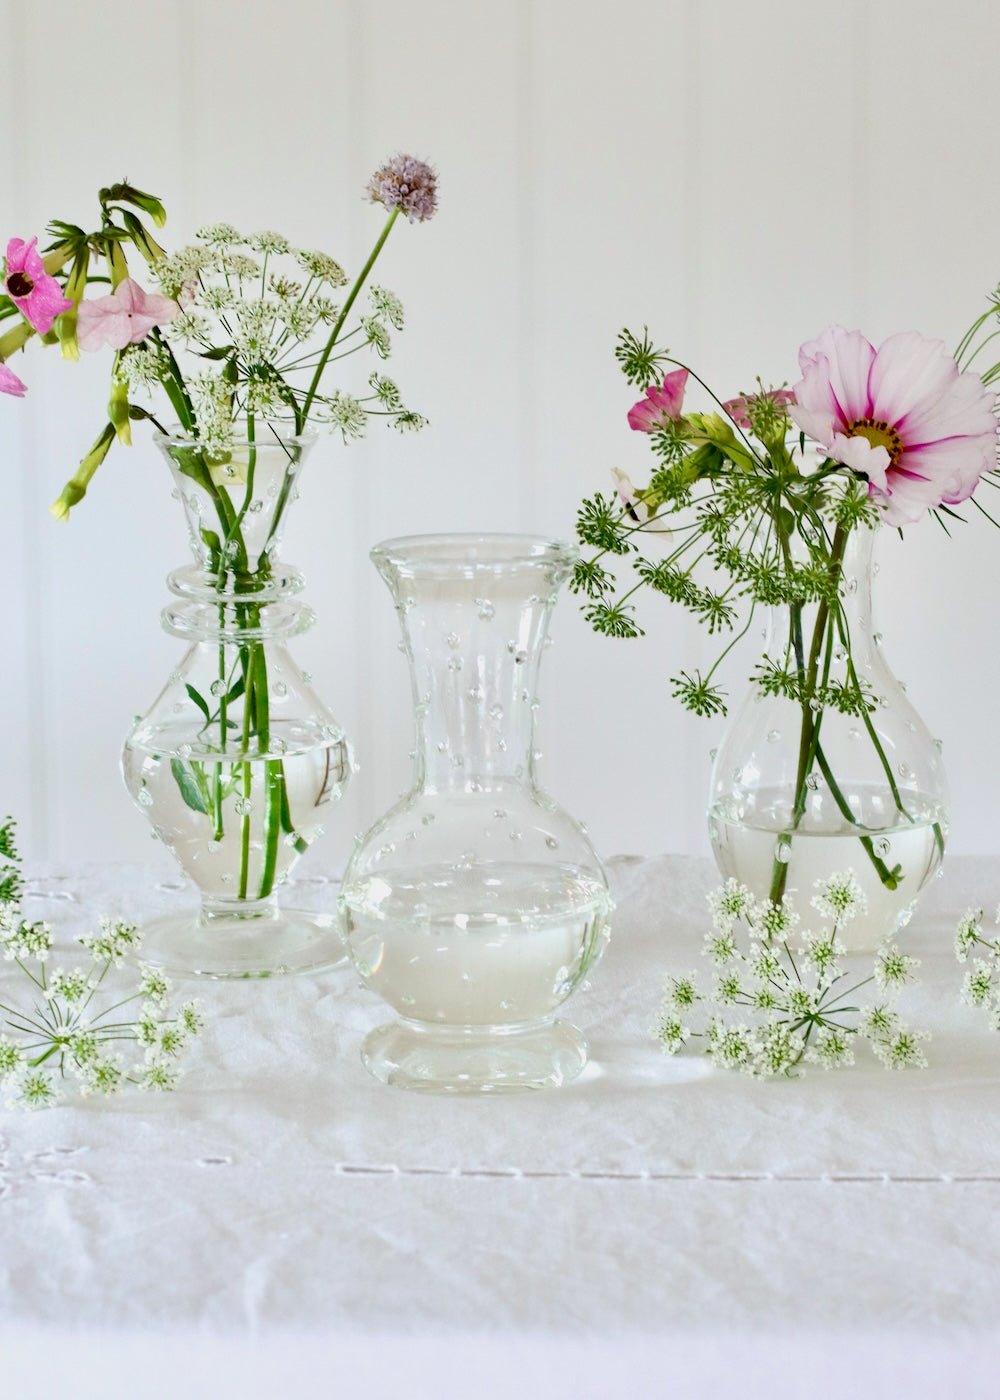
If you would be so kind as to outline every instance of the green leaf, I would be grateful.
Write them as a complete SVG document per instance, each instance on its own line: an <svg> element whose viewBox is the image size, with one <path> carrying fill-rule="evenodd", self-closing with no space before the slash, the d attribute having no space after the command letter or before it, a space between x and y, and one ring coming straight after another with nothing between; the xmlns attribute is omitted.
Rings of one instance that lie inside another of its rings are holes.
<svg viewBox="0 0 1000 1400"><path fill-rule="evenodd" d="M185 804L194 811L207 816L209 811L206 799L203 795L192 771L188 765L178 758L172 758L170 764L172 773Z"/></svg>
<svg viewBox="0 0 1000 1400"><path fill-rule="evenodd" d="M185 688L190 698L193 702L201 711L204 715L207 722L211 721L211 713L208 705L206 701L191 684L186 684Z"/></svg>

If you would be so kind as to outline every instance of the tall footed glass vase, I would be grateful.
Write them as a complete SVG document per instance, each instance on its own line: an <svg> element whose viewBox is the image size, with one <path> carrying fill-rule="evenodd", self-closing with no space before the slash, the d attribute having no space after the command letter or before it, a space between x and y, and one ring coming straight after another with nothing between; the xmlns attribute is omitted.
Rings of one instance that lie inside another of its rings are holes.
<svg viewBox="0 0 1000 1400"><path fill-rule="evenodd" d="M941 866L947 831L947 786L939 749L886 662L872 619L872 556L876 531L864 526L838 530L831 546L828 596L771 609L763 665L739 709L735 712L714 760L709 811L710 836L720 871L748 885L759 898L780 902L789 898L805 921L816 881L850 870L863 891L865 912L846 926L841 936L857 950L869 950L908 923L921 891Z"/></svg>
<svg viewBox="0 0 1000 1400"><path fill-rule="evenodd" d="M393 594L411 670L417 738L413 787L361 838L345 872L340 903L349 950L362 977L394 1010L397 1018L368 1035L362 1058L381 1081L405 1088L455 1092L496 1092L556 1085L573 1080L586 1062L586 1043L578 1029L555 1015L599 956L607 939L611 906L600 862L581 827L537 786L533 738L539 661L557 591L572 569L573 553L563 544L533 537L440 535L392 540L374 548L372 558Z"/></svg>
<svg viewBox="0 0 1000 1400"><path fill-rule="evenodd" d="M257 423L252 436L219 457L210 456L202 444L177 437L159 437L185 511L196 564L176 570L167 581L175 599L163 612L164 629L189 644L186 653L147 713L138 719L126 740L122 760L125 783L133 799L201 893L201 907L145 924L144 955L172 970L218 976L261 976L325 966L344 955L334 917L279 906L278 893L300 856L321 833L325 807L339 796L352 768L346 736L289 654L287 640L312 625L313 613L296 600L304 579L278 556L283 526L312 435L295 437L279 424Z"/></svg>

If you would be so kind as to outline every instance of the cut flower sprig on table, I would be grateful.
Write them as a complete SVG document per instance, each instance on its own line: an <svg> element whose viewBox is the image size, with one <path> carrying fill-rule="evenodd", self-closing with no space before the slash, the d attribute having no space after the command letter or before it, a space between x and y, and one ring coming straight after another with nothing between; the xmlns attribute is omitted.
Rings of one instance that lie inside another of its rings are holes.
<svg viewBox="0 0 1000 1400"><path fill-rule="evenodd" d="M715 966L711 989L701 991L697 974L668 977L655 1035L667 1053L676 1054L691 1038L703 1039L705 1052L716 1065L759 1077L796 1076L809 1064L832 1070L855 1063L854 1047L864 1040L886 1068L926 1067L922 1044L930 1037L903 1024L894 1008L894 1000L912 978L919 961L902 953L895 944L885 943L862 974L856 959L849 960L841 936L850 922L864 912L864 895L851 870L817 882L810 909L823 921L814 929L800 928L800 916L787 901L781 905L756 900L747 887L732 879L708 897L714 925L705 940L704 955ZM692 1026L702 1007L711 1008L700 1031ZM875 991L877 999L862 1005L861 994L867 987Z"/></svg>
<svg viewBox="0 0 1000 1400"><path fill-rule="evenodd" d="M1000 365L976 375L968 366L990 344L1000 303L996 296L952 357L941 343L910 332L890 336L878 348L859 332L831 326L799 350L800 379L792 385L765 386L723 401L690 368L643 336L622 332L615 352L628 382L646 389L627 415L630 428L645 435L655 460L648 482L639 487L617 470L615 492L586 499L578 516L578 535L585 549L572 581L594 630L617 639L642 636L636 606L641 595L658 594L690 611L719 642L719 655L707 669L678 669L671 681L674 697L699 716L727 714L719 667L764 610L770 622L765 649L751 674L751 695L731 723L730 733L743 724L746 747L712 788L722 816L717 850L739 828L744 851L769 849L771 870L761 893L780 903L787 885L792 839L801 834L856 838L864 865L849 857L866 888L894 892L896 926L943 855L946 817L939 761L913 741L918 762L901 753L884 726L895 722L901 733L923 733L916 714L894 721L907 704L878 651L862 575L876 528L910 526L931 510L947 531L963 502L990 516L973 494L981 481L996 487L997 418L991 384ZM892 834L903 828L920 835L907 864L892 851ZM780 774L780 785L750 793L748 774ZM848 864L843 843L823 873ZM754 822L738 825L755 802ZM751 715L750 699L769 702ZM687 406L697 391L704 405Z"/></svg>
<svg viewBox="0 0 1000 1400"><path fill-rule="evenodd" d="M87 960L56 968L53 931L47 923L25 919L20 905L24 882L13 822L8 818L0 828L0 944L4 959L23 973L22 996L14 996L9 977L0 987L0 1085L7 1107L34 1109L53 1106L74 1087L82 1096L115 1093L129 1085L141 1090L170 1091L180 1079L180 1061L192 1038L200 1032L203 1020L194 1000L172 1009L169 982L158 969L139 966L137 984L133 968L125 975L116 971L126 959L133 961L141 950L141 930L130 922L101 918L98 932L79 936L76 941L87 953ZM130 1061L127 1065L117 1046L130 1045ZM122 985L126 975L134 982L131 991Z"/></svg>
<svg viewBox="0 0 1000 1400"><path fill-rule="evenodd" d="M985 927L985 911L981 908L967 910L958 924L955 936L955 954L960 963L969 964L961 991L962 1000L970 1006L989 1012L992 1029L1000 1032L1000 931L990 936ZM1000 930L1000 905L993 916L994 927Z"/></svg>

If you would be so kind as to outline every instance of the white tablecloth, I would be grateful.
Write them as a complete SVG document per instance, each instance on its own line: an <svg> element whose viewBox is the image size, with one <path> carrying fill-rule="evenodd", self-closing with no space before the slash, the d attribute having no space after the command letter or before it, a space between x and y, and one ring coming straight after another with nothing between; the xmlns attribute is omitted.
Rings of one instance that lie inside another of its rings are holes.
<svg viewBox="0 0 1000 1400"><path fill-rule="evenodd" d="M696 966L714 874L707 862L670 858L611 862L618 909L611 948L566 1012L587 1032L593 1061L575 1086L536 1095L475 1099L411 1095L377 1085L358 1061L362 1036L388 1012L346 968L313 977L196 986L208 1022L178 1093L78 1101L33 1115L0 1115L0 1396L14 1400L72 1385L72 1396L247 1395L612 1397L637 1391L674 1396L940 1395L962 1384L965 1396L996 1395L1000 1322L1000 1037L957 998L963 974L952 953L953 926L966 907L1000 898L1000 862L952 859L906 935L924 979L904 1003L910 1020L932 1030L929 1071L890 1073L861 1055L855 1069L766 1084L711 1069L696 1053L667 1058L649 1038L665 973ZM152 915L186 898L165 866L33 870L26 908L70 935L92 926L98 913ZM336 888L316 876L300 892L322 907Z"/></svg>

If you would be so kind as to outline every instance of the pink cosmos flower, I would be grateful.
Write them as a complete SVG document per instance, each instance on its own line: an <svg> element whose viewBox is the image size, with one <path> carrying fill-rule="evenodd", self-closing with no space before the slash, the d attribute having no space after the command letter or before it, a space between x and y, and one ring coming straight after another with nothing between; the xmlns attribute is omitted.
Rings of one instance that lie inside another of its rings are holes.
<svg viewBox="0 0 1000 1400"><path fill-rule="evenodd" d="M117 350L143 340L154 326L167 324L179 313L178 302L161 295L148 294L132 278L125 278L110 295L80 302L78 313L78 338L81 348L88 351L97 350L106 344Z"/></svg>
<svg viewBox="0 0 1000 1400"><path fill-rule="evenodd" d="M997 425L992 396L975 373L961 372L940 341L927 340L915 332L898 333L886 339L877 351L860 332L833 325L799 349L802 380L792 388L796 403L788 408L792 420L810 437L823 446L831 458L868 477L869 490L892 527L916 522L929 507L960 502L972 495L982 473L996 466Z"/></svg>
<svg viewBox="0 0 1000 1400"><path fill-rule="evenodd" d="M0 393L10 394L21 398L26 393L26 386L13 371L0 361Z"/></svg>
<svg viewBox="0 0 1000 1400"><path fill-rule="evenodd" d="M796 401L792 390L779 388L764 391L756 395L741 395L722 404L723 408L732 420L741 428L749 430L752 426L749 414L750 404L756 400L765 399L771 400L777 409L785 408Z"/></svg>
<svg viewBox="0 0 1000 1400"><path fill-rule="evenodd" d="M629 412L627 421L633 430L650 433L665 428L680 417L688 372L686 369L677 369L664 377L662 389L650 385L646 390L646 398L635 404Z"/></svg>
<svg viewBox="0 0 1000 1400"><path fill-rule="evenodd" d="M73 306L73 301L65 298L57 280L45 272L41 256L37 252L37 236L28 242L15 238L9 241L6 254L5 291L37 333L44 335L51 331L55 317Z"/></svg>

